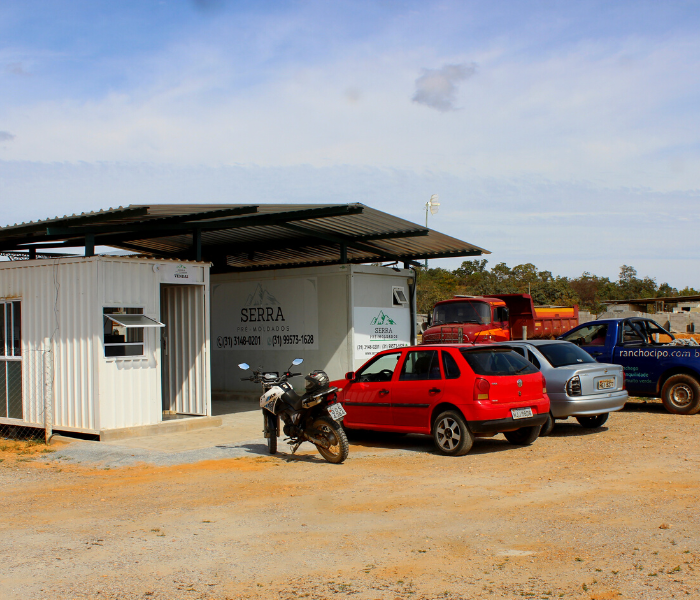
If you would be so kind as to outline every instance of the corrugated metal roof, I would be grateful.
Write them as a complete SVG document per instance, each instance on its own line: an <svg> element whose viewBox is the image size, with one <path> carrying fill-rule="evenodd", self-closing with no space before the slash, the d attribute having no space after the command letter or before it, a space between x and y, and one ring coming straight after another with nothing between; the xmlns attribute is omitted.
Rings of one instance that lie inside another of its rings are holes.
<svg viewBox="0 0 700 600"><path fill-rule="evenodd" d="M0 251L9 250L82 247L90 244L116 247L162 258L200 258L214 263L214 269L264 269L318 264L382 262L394 260L406 262L427 258L480 255L489 251L358 203L339 205L302 205L282 204L254 205L135 205L0 227Z"/></svg>

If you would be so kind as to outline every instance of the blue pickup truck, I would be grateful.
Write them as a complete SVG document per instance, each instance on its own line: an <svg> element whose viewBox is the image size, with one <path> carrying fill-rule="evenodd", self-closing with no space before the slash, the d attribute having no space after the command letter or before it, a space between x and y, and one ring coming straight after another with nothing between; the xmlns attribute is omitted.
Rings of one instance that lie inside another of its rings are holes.
<svg viewBox="0 0 700 600"><path fill-rule="evenodd" d="M626 318L598 320L586 323L571 330L559 338L579 345L599 362L623 365L626 381L626 388L630 396L660 397L666 409L673 414L694 414L700 411L700 346L692 340L676 340L673 335L648 318L633 317Z"/></svg>

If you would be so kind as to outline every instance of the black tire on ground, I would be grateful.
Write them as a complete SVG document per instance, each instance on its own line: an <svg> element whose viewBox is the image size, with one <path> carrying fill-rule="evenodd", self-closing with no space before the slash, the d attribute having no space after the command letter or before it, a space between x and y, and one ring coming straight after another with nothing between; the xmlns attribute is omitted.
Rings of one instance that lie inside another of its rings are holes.
<svg viewBox="0 0 700 600"><path fill-rule="evenodd" d="M268 436L268 446L269 454L274 455L277 451L277 417L268 412L265 412L265 417L267 424Z"/></svg>
<svg viewBox="0 0 700 600"><path fill-rule="evenodd" d="M600 427L608 420L609 413L603 413L598 415L592 416L584 416L576 417L576 419L582 427L592 429Z"/></svg>
<svg viewBox="0 0 700 600"><path fill-rule="evenodd" d="M541 426L541 429L539 435L540 437L547 436L551 434L555 424L554 418L551 412L549 412L547 421Z"/></svg>
<svg viewBox="0 0 700 600"><path fill-rule="evenodd" d="M512 431L504 432L504 436L506 437L507 441L514 445L525 446L531 445L539 436L541 426L533 426L529 427L525 427Z"/></svg>
<svg viewBox="0 0 700 600"><path fill-rule="evenodd" d="M692 415L700 411L700 386L695 378L684 374L680 374L669 377L664 384L661 395L663 403L667 411L674 414Z"/></svg>
<svg viewBox="0 0 700 600"><path fill-rule="evenodd" d="M472 449L474 438L465 421L461 414L455 411L445 411L438 416L433 423L432 432L435 445L437 449L441 454L449 456L461 456L466 454Z"/></svg>
<svg viewBox="0 0 700 600"><path fill-rule="evenodd" d="M317 417L312 425L314 435L320 437L325 437L331 444L330 448L324 448L321 446L317 446L319 453L329 462L333 464L340 464L347 458L349 451L349 445L346 433L341 424L329 417Z"/></svg>

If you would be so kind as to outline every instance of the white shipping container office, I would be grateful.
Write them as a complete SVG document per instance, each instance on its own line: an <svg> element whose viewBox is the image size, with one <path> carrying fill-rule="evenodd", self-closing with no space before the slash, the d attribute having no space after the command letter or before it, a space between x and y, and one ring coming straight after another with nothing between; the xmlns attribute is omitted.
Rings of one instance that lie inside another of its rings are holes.
<svg viewBox="0 0 700 600"><path fill-rule="evenodd" d="M259 395L259 386L240 380L247 374L236 367L241 362L274 371L285 370L295 357L305 358L300 370L305 373L317 369L324 369L332 379L342 378L346 372L354 370L379 351L390 348L408 345L415 342L415 310L414 275L413 270L364 265L345 264L328 266L212 275L212 388L216 397L248 397ZM291 380L296 387L303 386L303 378Z"/></svg>
<svg viewBox="0 0 700 600"><path fill-rule="evenodd" d="M47 384L44 357L48 356L53 368L51 403L53 430L82 432L100 435L111 430L157 424L170 415L211 415L209 347L209 264L144 258L92 256L0 262L0 346L0 423L43 427Z"/></svg>

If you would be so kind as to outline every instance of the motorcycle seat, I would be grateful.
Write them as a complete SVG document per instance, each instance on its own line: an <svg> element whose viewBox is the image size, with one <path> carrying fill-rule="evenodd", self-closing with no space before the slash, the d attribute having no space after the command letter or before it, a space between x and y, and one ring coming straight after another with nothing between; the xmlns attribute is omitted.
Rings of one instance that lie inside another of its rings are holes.
<svg viewBox="0 0 700 600"><path fill-rule="evenodd" d="M303 396L299 396L294 390L286 390L282 397L285 403L286 403L294 409L292 410L298 411L302 408L302 404Z"/></svg>

